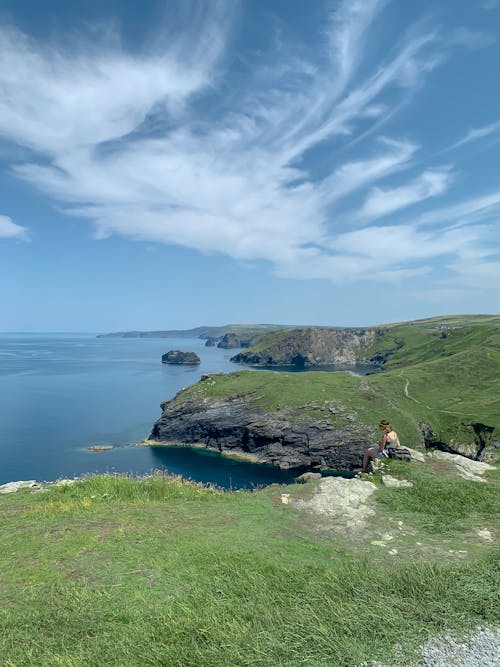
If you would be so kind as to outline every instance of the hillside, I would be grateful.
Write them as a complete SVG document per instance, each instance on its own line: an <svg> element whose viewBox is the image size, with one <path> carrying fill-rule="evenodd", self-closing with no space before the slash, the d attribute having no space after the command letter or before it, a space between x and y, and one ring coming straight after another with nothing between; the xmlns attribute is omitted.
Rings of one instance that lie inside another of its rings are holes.
<svg viewBox="0 0 500 667"><path fill-rule="evenodd" d="M274 486L253 492L226 493L162 476L137 481L115 477L92 477L64 486L48 486L37 491L0 496L0 544L5 555L1 562L0 654L6 667L41 665L80 667L166 665L197 667L358 667L363 664L418 665L423 643L449 632L458 633L460 656L465 653L468 634L500 622L498 602L499 576L495 551L498 541L499 469L485 473L486 484L461 480L452 466L429 458L425 464L389 462L386 473L409 480L410 488L385 488L378 473L368 481L343 480L371 493L364 521L354 521L333 495L326 514L309 509L322 488L314 481L304 485Z"/></svg>
<svg viewBox="0 0 500 667"><path fill-rule="evenodd" d="M245 338L254 337L266 332L293 328L293 325L257 324L230 324L232 325L212 326L200 326L195 328L182 330L133 331L115 332L97 335L100 337L123 338L197 338L206 339L210 338L217 339L221 338L227 334L233 334Z"/></svg>
<svg viewBox="0 0 500 667"><path fill-rule="evenodd" d="M325 364L350 364L354 366L358 363L376 364L387 368L440 358L486 342L498 347L500 325L475 323L460 326L439 324L436 319L431 327L428 321L363 329L343 329L313 328L275 331L259 336L249 348L232 357L232 361L257 366L313 366Z"/></svg>
<svg viewBox="0 0 500 667"><path fill-rule="evenodd" d="M483 325L444 332L408 327L398 327L378 332L367 354L388 358L382 372L367 376L320 372L292 373L245 371L211 378L187 388L162 405L163 413L153 429L151 436L152 441L196 443L223 451L239 451L251 455L256 460L286 467L352 468L359 467L363 451L377 438L376 424L383 417L394 423L403 443L411 447L435 446L472 457L488 458L500 443L500 327Z"/></svg>

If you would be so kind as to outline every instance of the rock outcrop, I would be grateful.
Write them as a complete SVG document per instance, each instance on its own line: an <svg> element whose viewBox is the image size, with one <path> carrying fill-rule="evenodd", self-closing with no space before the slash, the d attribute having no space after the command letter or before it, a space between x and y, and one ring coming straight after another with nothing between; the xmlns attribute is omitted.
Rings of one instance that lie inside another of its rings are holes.
<svg viewBox="0 0 500 667"><path fill-rule="evenodd" d="M195 444L201 444L216 451L250 454L256 462L272 464L285 469L337 469L350 470L361 465L364 450L373 443L374 430L347 418L344 426L335 426L323 420L315 421L309 417L300 418L300 410L291 411L281 410L266 412L250 405L247 399L238 397L207 402L189 395L183 402L175 399L162 403L163 414L153 427L150 440L157 442Z"/></svg>
<svg viewBox="0 0 500 667"><path fill-rule="evenodd" d="M318 328L310 328L287 331L281 335L269 334L259 339L255 349L251 348L232 357L231 362L243 363L260 366L288 366L302 367L331 364L354 366L358 361L368 362L372 361L367 350L374 342L376 335L376 330L372 329L354 330Z"/></svg>
<svg viewBox="0 0 500 667"><path fill-rule="evenodd" d="M201 363L200 357L196 353L192 352L185 352L178 350L171 350L163 355L162 356L162 363L180 365L184 364L191 365L196 365Z"/></svg>
<svg viewBox="0 0 500 667"><path fill-rule="evenodd" d="M251 344L255 336L251 336L243 337L237 335L233 333L228 333L221 338L217 344L217 347L223 349L233 349L247 347Z"/></svg>

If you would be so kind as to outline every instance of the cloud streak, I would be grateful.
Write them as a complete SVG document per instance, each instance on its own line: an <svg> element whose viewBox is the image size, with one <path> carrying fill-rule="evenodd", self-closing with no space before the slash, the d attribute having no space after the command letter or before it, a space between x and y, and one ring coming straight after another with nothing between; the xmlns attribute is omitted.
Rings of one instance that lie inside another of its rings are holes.
<svg viewBox="0 0 500 667"><path fill-rule="evenodd" d="M337 150L361 133L379 125L387 111L384 95L396 106L413 94L442 60L437 32L410 31L383 61L371 62L366 56L373 26L387 4L381 0L345 0L330 11L320 58L292 55L285 42L281 54L268 54L270 66L250 72L246 80L232 75L225 50L232 21L224 3L210 3L210 13L202 13L181 39L163 40L151 52L133 55L124 51L117 37L92 44L83 42L74 53L57 44L41 44L10 28L0 31L0 136L31 151L31 159L13 165L14 174L50 196L70 215L92 220L97 240L117 233L130 239L180 245L209 253L224 253L238 260L268 260L278 275L341 281L361 279L387 281L403 280L430 272L429 261L452 254L458 271L462 244L480 245L479 230L454 230L457 220L428 220L404 225L372 224L376 220L446 193L453 181L449 168L430 166L398 187L384 185L382 180L412 168L420 146L415 140L386 134L366 141L355 157ZM379 261L390 239L393 259ZM315 150L322 152L321 168L310 157ZM348 229L361 223L365 229Z"/></svg>
<svg viewBox="0 0 500 667"><path fill-rule="evenodd" d="M24 227L14 223L10 217L4 215L0 215L0 239L18 239L27 240L28 236L27 229Z"/></svg>

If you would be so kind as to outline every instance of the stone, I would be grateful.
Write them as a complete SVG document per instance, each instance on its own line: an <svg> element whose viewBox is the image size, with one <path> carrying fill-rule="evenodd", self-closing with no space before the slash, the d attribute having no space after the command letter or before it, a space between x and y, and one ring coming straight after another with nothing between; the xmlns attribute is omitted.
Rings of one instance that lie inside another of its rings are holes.
<svg viewBox="0 0 500 667"><path fill-rule="evenodd" d="M305 481L322 479L322 477L321 473L307 472L306 472L297 477L297 480Z"/></svg>
<svg viewBox="0 0 500 667"><path fill-rule="evenodd" d="M314 496L309 500L301 500L295 501L294 506L300 510L309 510L316 514L334 519L338 525L353 528L364 527L367 518L375 513L373 508L368 503L369 498L377 489L376 485L371 482L367 482L356 479L339 478L326 478L316 487Z"/></svg>
<svg viewBox="0 0 500 667"><path fill-rule="evenodd" d="M425 463L425 456L423 452L405 446L404 448L408 450L410 452L412 459L412 461L417 461L423 463Z"/></svg>
<svg viewBox="0 0 500 667"><path fill-rule="evenodd" d="M495 469L496 467L482 461L475 460L456 454L435 450L430 456L435 459L449 462L456 465L459 476L470 481L481 482L486 482L481 477L486 471Z"/></svg>
<svg viewBox="0 0 500 667"><path fill-rule="evenodd" d="M87 447L87 449L94 452L105 451L113 449L115 447L112 445L95 445Z"/></svg>
<svg viewBox="0 0 500 667"><path fill-rule="evenodd" d="M4 484L0 486L0 494L5 494L14 493L23 488L27 488L34 489L39 488L39 484L34 480L29 480L25 481L21 481L11 482Z"/></svg>
<svg viewBox="0 0 500 667"><path fill-rule="evenodd" d="M404 479L400 480L390 475L382 475L382 484L387 487L396 488L409 488L413 486L413 483L409 481Z"/></svg>
<svg viewBox="0 0 500 667"><path fill-rule="evenodd" d="M476 534L483 539L488 541L492 541L493 537L491 531L485 528L481 529L476 529Z"/></svg>
<svg viewBox="0 0 500 667"><path fill-rule="evenodd" d="M217 376L221 376L225 374L222 372L216 372L214 373L203 373L200 378L201 381L205 381L211 379L211 378Z"/></svg>

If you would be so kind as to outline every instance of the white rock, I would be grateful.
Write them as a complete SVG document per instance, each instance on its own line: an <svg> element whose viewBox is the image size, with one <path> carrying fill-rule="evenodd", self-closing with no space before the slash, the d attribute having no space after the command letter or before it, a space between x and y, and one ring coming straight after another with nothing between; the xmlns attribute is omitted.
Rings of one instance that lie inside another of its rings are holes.
<svg viewBox="0 0 500 667"><path fill-rule="evenodd" d="M295 508L310 510L317 514L329 516L337 519L340 523L349 527L364 525L365 519L374 514L374 510L367 504L368 499L377 489L376 485L370 482L353 479L346 479L340 478L326 478L317 486L315 495L309 501L299 500L295 503Z"/></svg>
<svg viewBox="0 0 500 667"><path fill-rule="evenodd" d="M388 475L382 475L382 484L387 487L398 488L408 488L413 486L413 483L407 480L400 480L392 476Z"/></svg>
<svg viewBox="0 0 500 667"><path fill-rule="evenodd" d="M456 466L458 474L461 478L471 481L486 483L486 480L478 475L471 472L465 468L460 465Z"/></svg>
<svg viewBox="0 0 500 667"><path fill-rule="evenodd" d="M39 486L35 480L27 480L29 481L24 481L10 482L0 486L0 494L7 494L16 492L22 488L36 488Z"/></svg>
<svg viewBox="0 0 500 667"><path fill-rule="evenodd" d="M462 469L476 475L480 475L489 470L494 470L496 467L481 461L476 461L460 455L436 450L433 452L432 457L436 459L451 462L453 463Z"/></svg>
<svg viewBox="0 0 500 667"><path fill-rule="evenodd" d="M408 450L410 453L413 461L414 460L420 462L425 463L425 456L423 452L404 446L404 448Z"/></svg>
<svg viewBox="0 0 500 667"><path fill-rule="evenodd" d="M494 538L493 537L491 531L485 528L481 529L476 530L476 534L483 539L490 541Z"/></svg>
<svg viewBox="0 0 500 667"><path fill-rule="evenodd" d="M322 477L321 473L307 472L302 474L296 479L304 481L321 479Z"/></svg>
<svg viewBox="0 0 500 667"><path fill-rule="evenodd" d="M290 494L281 494L280 496L282 504L289 504L290 500Z"/></svg>

